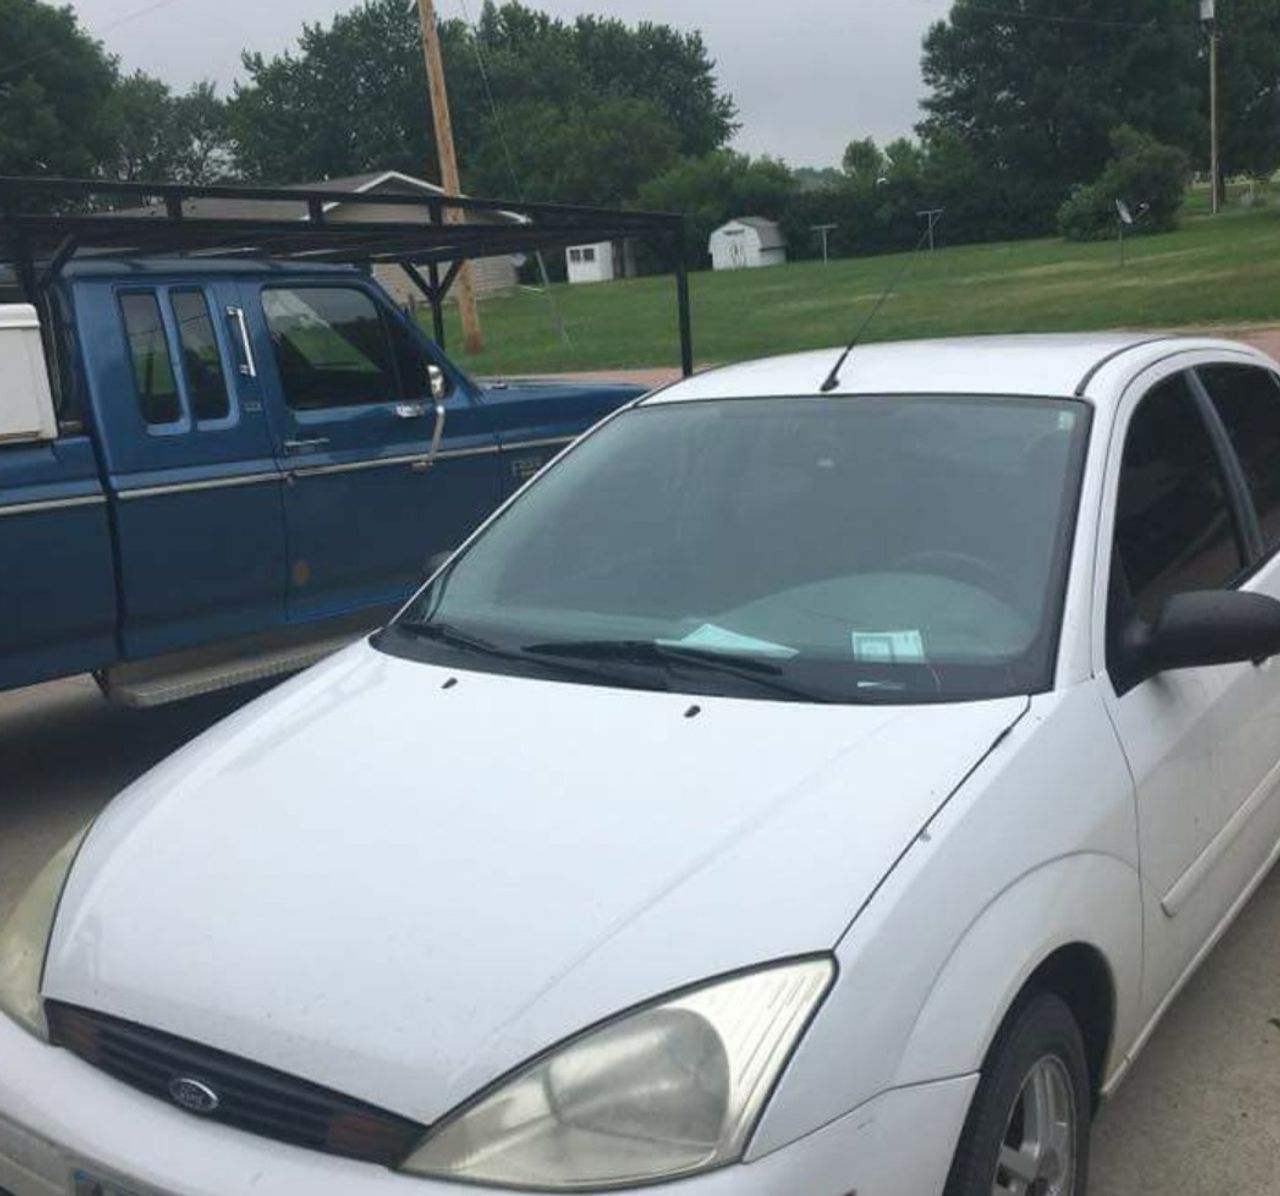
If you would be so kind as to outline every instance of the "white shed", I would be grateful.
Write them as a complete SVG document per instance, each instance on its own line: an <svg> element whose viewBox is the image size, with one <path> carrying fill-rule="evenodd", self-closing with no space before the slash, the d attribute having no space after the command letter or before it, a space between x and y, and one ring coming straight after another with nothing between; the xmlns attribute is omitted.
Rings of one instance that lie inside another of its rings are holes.
<svg viewBox="0 0 1280 1196"><path fill-rule="evenodd" d="M567 276L569 284L589 283L610 281L616 277L614 245L611 241L572 246L567 249Z"/></svg>
<svg viewBox="0 0 1280 1196"><path fill-rule="evenodd" d="M714 270L760 267L784 264L786 260L786 242L781 230L776 222L757 216L745 216L730 221L718 228L711 234L708 246Z"/></svg>

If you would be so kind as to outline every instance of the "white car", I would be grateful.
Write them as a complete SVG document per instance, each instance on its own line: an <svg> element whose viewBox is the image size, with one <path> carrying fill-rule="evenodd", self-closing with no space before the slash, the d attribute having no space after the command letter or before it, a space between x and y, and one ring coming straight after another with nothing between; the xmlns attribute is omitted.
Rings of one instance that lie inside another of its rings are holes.
<svg viewBox="0 0 1280 1196"><path fill-rule="evenodd" d="M824 393L835 354L814 353L713 371L636 402L576 443L467 543L389 627L247 707L134 785L47 867L6 927L0 955L0 1187L19 1196L440 1196L463 1189L601 1192L678 1181L681 1196L1078 1196L1086 1190L1090 1114L1119 1083L1171 1000L1275 860L1280 842L1280 564L1280 382L1268 357L1228 342L1129 335L921 343L857 349Z"/></svg>

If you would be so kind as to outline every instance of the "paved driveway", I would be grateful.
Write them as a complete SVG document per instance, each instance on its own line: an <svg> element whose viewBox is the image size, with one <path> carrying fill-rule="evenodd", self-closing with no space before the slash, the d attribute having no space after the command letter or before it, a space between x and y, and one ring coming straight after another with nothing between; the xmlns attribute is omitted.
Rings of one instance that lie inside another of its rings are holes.
<svg viewBox="0 0 1280 1196"><path fill-rule="evenodd" d="M1116 1100L1102 1114L1096 1131L1093 1196L1221 1196L1226 1193L1280 1193L1280 875L1267 882L1166 1019ZM44 860L133 777L253 696L243 690L152 711L129 711L105 704L90 681L76 679L0 696L0 914L11 905Z"/></svg>

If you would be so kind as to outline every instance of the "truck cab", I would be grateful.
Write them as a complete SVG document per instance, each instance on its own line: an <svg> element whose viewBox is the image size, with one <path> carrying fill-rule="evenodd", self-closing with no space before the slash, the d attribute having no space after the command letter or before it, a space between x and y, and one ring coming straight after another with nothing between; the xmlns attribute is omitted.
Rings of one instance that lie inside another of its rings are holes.
<svg viewBox="0 0 1280 1196"><path fill-rule="evenodd" d="M61 269L40 310L25 304L0 305L0 675L0 689L91 671L109 695L135 705L151 705L304 666L383 621L416 588L427 560L456 546L505 498L578 434L643 390L619 384L475 383L381 289L369 272L354 266L191 258L71 261Z"/></svg>

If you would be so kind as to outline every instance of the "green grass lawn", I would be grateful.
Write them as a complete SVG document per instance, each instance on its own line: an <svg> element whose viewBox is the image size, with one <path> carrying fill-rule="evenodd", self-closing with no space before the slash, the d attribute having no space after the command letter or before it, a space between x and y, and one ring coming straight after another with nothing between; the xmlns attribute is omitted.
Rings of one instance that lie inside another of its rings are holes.
<svg viewBox="0 0 1280 1196"><path fill-rule="evenodd" d="M1054 239L943 248L919 261L866 334L866 341L979 333L1280 323L1280 209L1273 204L1244 211L1235 205L1217 219L1198 214L1207 196L1193 196L1181 229L1173 234L1130 239L1127 265L1122 271L1115 243L1076 245ZM525 292L480 304L486 350L473 356L462 352L455 311L448 312L448 344L462 365L479 374L562 371L671 365L678 362L674 280L665 276L575 287L557 285L547 294ZM698 363L717 363L844 342L904 260L895 255L732 272L700 272L691 276L695 351ZM562 320L568 344L557 330Z"/></svg>

